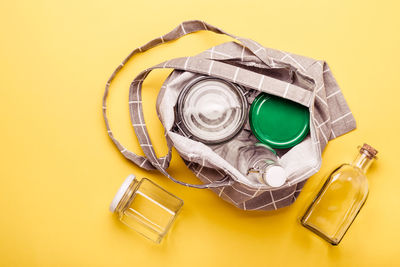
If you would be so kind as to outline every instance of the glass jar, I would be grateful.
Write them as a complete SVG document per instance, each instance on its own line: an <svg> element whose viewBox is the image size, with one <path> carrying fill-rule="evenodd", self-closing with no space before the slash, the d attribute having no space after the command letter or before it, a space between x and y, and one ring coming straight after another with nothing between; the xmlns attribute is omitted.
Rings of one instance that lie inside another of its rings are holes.
<svg viewBox="0 0 400 267"><path fill-rule="evenodd" d="M139 182L134 175L129 175L120 188L114 198L110 206L110 211L117 214L120 221L129 227L156 243L160 243L162 239L167 233L183 205L183 200L177 197L146 178L142 178Z"/></svg>
<svg viewBox="0 0 400 267"><path fill-rule="evenodd" d="M236 84L217 78L201 76L188 83L182 90L179 95L176 109L177 119L176 123L188 137L206 144L219 144L230 140L238 134L243 127L247 117L247 101L245 97L245 89Z"/></svg>
<svg viewBox="0 0 400 267"><path fill-rule="evenodd" d="M264 93L260 93L254 100L251 105L249 113L249 121L252 132L259 141L271 147L271 148L284 149L290 148L300 143L309 133L310 115L308 108L290 100Z"/></svg>

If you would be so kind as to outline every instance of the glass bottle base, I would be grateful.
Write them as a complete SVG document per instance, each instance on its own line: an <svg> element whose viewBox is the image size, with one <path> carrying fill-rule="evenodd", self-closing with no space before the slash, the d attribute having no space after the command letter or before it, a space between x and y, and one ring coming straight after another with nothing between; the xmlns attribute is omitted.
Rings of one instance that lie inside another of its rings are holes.
<svg viewBox="0 0 400 267"><path fill-rule="evenodd" d="M303 226L319 236L320 237L332 245L336 246L337 245L339 244L343 237L340 239L331 239L329 238L323 233L316 228L312 227L314 226L308 225L302 218L301 221L300 221Z"/></svg>

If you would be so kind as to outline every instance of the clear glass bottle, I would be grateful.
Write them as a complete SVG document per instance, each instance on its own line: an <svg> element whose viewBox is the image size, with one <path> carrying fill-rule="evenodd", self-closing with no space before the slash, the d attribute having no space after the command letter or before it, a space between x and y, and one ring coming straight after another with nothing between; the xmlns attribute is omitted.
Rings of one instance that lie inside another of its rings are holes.
<svg viewBox="0 0 400 267"><path fill-rule="evenodd" d="M262 143L255 143L253 139L250 139L246 133L240 133L236 138L227 143L215 147L214 151L242 173L247 179L253 183L259 183L266 184L272 187L280 187L286 182L287 176L285 170L279 163L279 159L274 150L268 146Z"/></svg>
<svg viewBox="0 0 400 267"><path fill-rule="evenodd" d="M110 211L117 214L120 221L126 225L154 242L159 243L168 231L180 210L183 204L183 201L146 178L142 178L139 182L134 175L129 175L120 188L114 198L110 206Z"/></svg>
<svg viewBox="0 0 400 267"><path fill-rule="evenodd" d="M238 169L241 173L245 174L248 179L269 185L272 187L278 187L282 186L285 182L287 177L284 169L278 162L278 158L273 149L264 144L260 143L256 143L256 144L248 146L241 147L239 150L239 156L236 164Z"/></svg>
<svg viewBox="0 0 400 267"><path fill-rule="evenodd" d="M338 245L360 210L367 198L368 192L368 182L365 175L372 162L376 158L377 150L366 144L364 144L360 149L358 154L352 164L344 164L340 166L331 173L322 187L302 217L301 220L302 225L309 229L333 245Z"/></svg>

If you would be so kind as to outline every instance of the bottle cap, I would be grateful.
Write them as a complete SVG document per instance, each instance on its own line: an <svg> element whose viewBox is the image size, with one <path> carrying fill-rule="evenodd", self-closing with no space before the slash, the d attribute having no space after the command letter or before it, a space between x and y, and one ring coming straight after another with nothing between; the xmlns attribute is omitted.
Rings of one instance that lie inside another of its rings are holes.
<svg viewBox="0 0 400 267"><path fill-rule="evenodd" d="M268 167L266 171L263 175L263 178L267 184L273 187L279 187L283 185L286 181L287 177L285 170L280 166L270 166L272 167Z"/></svg>
<svg viewBox="0 0 400 267"><path fill-rule="evenodd" d="M210 77L199 77L191 82L183 88L178 98L177 111L177 122L182 122L180 125L183 132L194 139L207 144L216 144L224 142L231 139L242 129L247 117L247 101L243 93L243 89L239 86L221 79Z"/></svg>
<svg viewBox="0 0 400 267"><path fill-rule="evenodd" d="M373 158L375 158L378 152L376 149L369 145L365 143L364 143L360 150L360 152L366 154L367 156L368 157L372 159Z"/></svg>
<svg viewBox="0 0 400 267"><path fill-rule="evenodd" d="M110 205L109 209L111 212L115 212L116 209L123 196L128 189L131 184L135 179L135 175L131 174L125 180L117 192L115 196Z"/></svg>
<svg viewBox="0 0 400 267"><path fill-rule="evenodd" d="M309 113L308 108L292 101L283 98L270 95L265 93L261 93L256 97L251 106L249 117L252 131L258 140L274 148L290 148L300 143L309 132Z"/></svg>

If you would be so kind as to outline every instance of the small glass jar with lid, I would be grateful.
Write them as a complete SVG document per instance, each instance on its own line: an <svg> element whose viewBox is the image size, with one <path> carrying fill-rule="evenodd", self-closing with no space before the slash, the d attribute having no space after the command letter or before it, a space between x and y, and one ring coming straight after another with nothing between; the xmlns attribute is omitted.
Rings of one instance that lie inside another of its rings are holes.
<svg viewBox="0 0 400 267"><path fill-rule="evenodd" d="M176 126L187 136L193 139L209 145L221 144L230 140L236 136L243 128L247 118L247 101L245 95L245 89L238 85L219 78L205 76L201 76L194 79L185 86L179 94L176 107Z"/></svg>
<svg viewBox="0 0 400 267"><path fill-rule="evenodd" d="M159 243L167 233L183 205L183 200L177 197L146 178L142 178L139 182L134 175L129 175L120 188L114 198L110 206L110 211L117 214L118 218L123 223L154 242Z"/></svg>

